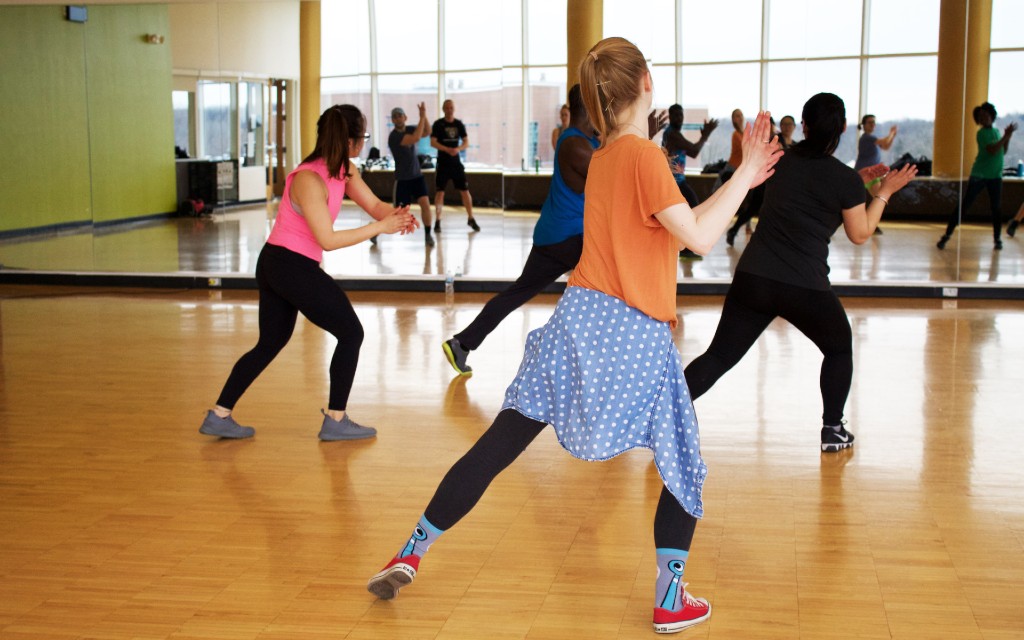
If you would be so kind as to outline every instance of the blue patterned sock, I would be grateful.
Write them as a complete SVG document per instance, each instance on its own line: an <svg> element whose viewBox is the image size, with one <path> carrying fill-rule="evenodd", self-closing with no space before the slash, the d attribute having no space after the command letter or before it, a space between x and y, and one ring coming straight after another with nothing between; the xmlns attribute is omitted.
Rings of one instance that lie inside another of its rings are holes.
<svg viewBox="0 0 1024 640"><path fill-rule="evenodd" d="M440 530L428 521L424 515L420 519L409 540L396 557L401 558L411 555L422 557L433 543L437 540L444 531Z"/></svg>
<svg viewBox="0 0 1024 640"><path fill-rule="evenodd" d="M688 557L688 551L668 548L657 548L657 574L655 607L677 612L682 606L682 596L685 587L682 579L686 561Z"/></svg>

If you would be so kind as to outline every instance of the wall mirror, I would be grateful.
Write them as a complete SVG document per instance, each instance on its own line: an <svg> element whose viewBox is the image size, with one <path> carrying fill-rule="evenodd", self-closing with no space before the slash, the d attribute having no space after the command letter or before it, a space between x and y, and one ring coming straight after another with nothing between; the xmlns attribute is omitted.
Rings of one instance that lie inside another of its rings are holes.
<svg viewBox="0 0 1024 640"><path fill-rule="evenodd" d="M734 108L750 117L763 105L778 119L789 114L799 123L802 103L816 91L832 91L845 100L849 125L835 157L852 164L858 151L860 117L875 115L875 135L883 140L893 126L898 132L881 156L889 164L907 156L930 163L939 150L936 139L962 141L952 162L947 152L944 166L962 166L963 183L952 175L923 177L905 191L879 236L858 248L838 235L832 246L832 279L835 284L885 282L1024 285L1019 242L1002 235L1004 251L994 251L987 193L982 193L968 210L961 212L967 178L978 149L971 119L936 130L937 87L945 77L962 76L960 97L970 111L976 101L975 66L948 63L942 56L943 10L941 0L837 0L823 13L812 0L644 0L603 0L599 5L605 35L621 35L635 42L649 59L657 109L680 103L685 109L684 135L696 139L706 119L719 122L698 157L689 161L687 178L701 196L711 192L716 176L701 169L729 156ZM440 95L453 100L472 140L465 159L483 233L468 233L462 207L445 205L443 242L429 250L419 238L382 238L378 245L351 248L328 255L324 267L344 278L437 277L450 273L486 279L516 278L528 253L533 224L553 165L551 138L567 88L566 49L568 0L363 0L345 3L323 0L321 6L321 106L339 102L355 103L367 116L372 146L386 158L391 108L401 106L415 125L415 104L425 101L430 121L440 117ZM42 236L8 233L0 239L0 262L5 270L251 274L274 208L258 204L247 208L224 207L208 219L143 221L129 225L94 224L90 229L54 230ZM295 160L284 147L296 144L294 78L232 74L230 69L181 81L182 62L175 60L170 112L175 121L175 145L207 162L230 161L234 174L219 179L215 168L205 168L223 200L259 201L267 193L267 182ZM1012 0L971 1L971 17L988 15L981 58L987 67L983 93L999 112L994 126L1000 131L1024 115L1024 93L1016 72L1024 62L1024 35L1016 28L1024 17L1024 7ZM723 241L704 260L680 263L680 279L727 283L749 237L743 228L731 247ZM1008 221L1024 199L1024 182L1014 174L1003 179L1001 217ZM942 251L935 247L951 212L966 222ZM1024 155L1024 133L1013 138L1005 154L1005 167L1013 169ZM231 3L203 3L221 20L251 20L221 7ZM384 190L391 179L386 167L363 174ZM955 25L965 40L980 38L967 22ZM117 7L103 6L86 27ZM0 7L11 18L16 7Z"/></svg>

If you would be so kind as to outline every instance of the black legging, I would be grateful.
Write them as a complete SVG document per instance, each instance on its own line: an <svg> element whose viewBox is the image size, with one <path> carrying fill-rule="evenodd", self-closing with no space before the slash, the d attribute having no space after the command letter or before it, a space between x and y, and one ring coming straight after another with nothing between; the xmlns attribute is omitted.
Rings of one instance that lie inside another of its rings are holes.
<svg viewBox="0 0 1024 640"><path fill-rule="evenodd" d="M838 425L842 422L844 406L850 391L853 369L851 328L843 306L832 290L814 290L787 284L741 271L737 271L727 294L718 327L709 349L687 366L684 373L691 396L695 400L713 386L717 380L737 363L776 317L782 317L811 339L824 356L820 374L820 385L823 404L823 424Z"/></svg>
<svg viewBox="0 0 1024 640"><path fill-rule="evenodd" d="M685 180L677 182L677 185L681 193L684 197L688 205L691 209L697 207L700 203L699 197L690 185Z"/></svg>
<svg viewBox="0 0 1024 640"><path fill-rule="evenodd" d="M216 403L231 410L239 398L288 342L292 334L299 311L314 324L332 334L338 340L330 366L330 381L329 410L345 410L352 385L364 334L361 324L348 298L333 279L321 269L316 261L279 246L266 244L257 261L256 278L259 288L259 338L255 347L237 361Z"/></svg>
<svg viewBox="0 0 1024 640"><path fill-rule="evenodd" d="M1001 196L1002 178L984 178L970 177L966 188L966 192L961 207L955 207L951 212L949 217L945 235L950 236L960 222L961 212L966 213L982 190L987 190L989 198L994 240L1000 240L1002 223L1001 216Z"/></svg>
<svg viewBox="0 0 1024 640"><path fill-rule="evenodd" d="M512 463L546 427L544 423L530 419L511 408L500 412L491 426L462 458L455 463L442 480L424 513L427 520L443 531L452 527L474 507L493 479ZM655 516L654 531L656 548L689 550L697 520L686 511L663 485Z"/></svg>
<svg viewBox="0 0 1024 640"><path fill-rule="evenodd" d="M766 185L763 183L750 191L747 201L747 206L741 209L737 214L737 218L735 223L728 231L728 236L735 236L741 228L745 225L756 215L758 215L764 199Z"/></svg>
<svg viewBox="0 0 1024 640"><path fill-rule="evenodd" d="M563 274L572 269L578 264L582 252L583 242L583 235L576 235L556 244L543 246L534 246L531 250L521 275L513 284L489 300L469 326L454 336L464 348L471 350L478 348L486 337L494 330L507 315L534 297Z"/></svg>

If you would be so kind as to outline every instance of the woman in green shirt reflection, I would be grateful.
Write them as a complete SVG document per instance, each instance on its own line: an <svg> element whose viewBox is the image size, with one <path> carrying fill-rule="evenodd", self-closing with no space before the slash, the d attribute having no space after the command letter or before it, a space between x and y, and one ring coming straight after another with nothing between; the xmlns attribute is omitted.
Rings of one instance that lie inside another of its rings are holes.
<svg viewBox="0 0 1024 640"><path fill-rule="evenodd" d="M974 108L972 116L980 128L977 134L978 154L972 168L962 206L962 212L966 212L980 192L984 189L988 191L991 210L995 250L1002 250L1001 231L1001 193L1004 156L1012 136L1017 127L1017 123L1010 123L1001 134L993 125L997 116L996 108L988 101ZM961 208L955 207L952 211L944 234L937 243L938 249L944 249L960 220Z"/></svg>

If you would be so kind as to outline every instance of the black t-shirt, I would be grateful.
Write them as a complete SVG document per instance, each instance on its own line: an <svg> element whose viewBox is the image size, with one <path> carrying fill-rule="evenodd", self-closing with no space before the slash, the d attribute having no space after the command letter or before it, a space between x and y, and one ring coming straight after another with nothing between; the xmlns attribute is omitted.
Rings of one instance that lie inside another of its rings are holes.
<svg viewBox="0 0 1024 640"><path fill-rule="evenodd" d="M416 178L422 175L416 152L416 144L402 145L401 142L405 135L415 133L416 127L407 125L403 131L396 128L390 134L388 140L389 148L395 161L395 180L408 180Z"/></svg>
<svg viewBox="0 0 1024 640"><path fill-rule="evenodd" d="M448 122L443 118L435 121L432 126L431 137L436 139L439 144L451 148L456 148L460 146L462 140L467 137L466 129L461 120L454 118L452 122ZM452 166L461 165L461 160L458 155L454 156L439 151L437 159L438 166Z"/></svg>
<svg viewBox="0 0 1024 640"><path fill-rule="evenodd" d="M809 289L826 290L830 289L828 259L830 238L843 223L842 211L867 202L867 192L858 173L833 157L809 157L791 149L778 161L775 174L767 181L764 202L760 212L760 219L750 243L741 256L737 270Z"/></svg>

